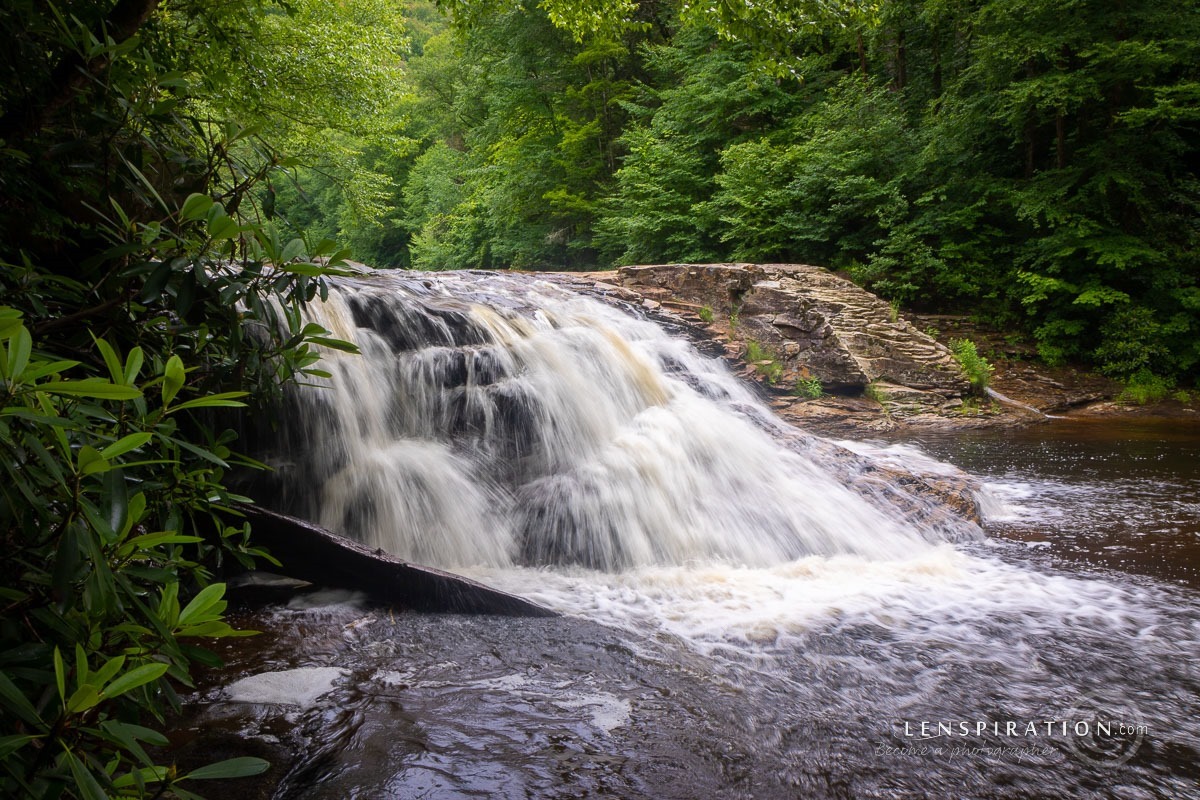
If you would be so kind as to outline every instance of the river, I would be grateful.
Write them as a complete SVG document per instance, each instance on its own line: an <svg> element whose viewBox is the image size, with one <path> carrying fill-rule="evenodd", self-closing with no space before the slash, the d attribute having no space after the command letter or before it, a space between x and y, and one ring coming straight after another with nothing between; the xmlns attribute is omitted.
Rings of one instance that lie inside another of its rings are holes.
<svg viewBox="0 0 1200 800"><path fill-rule="evenodd" d="M538 297L528 330L486 315L487 335L453 336L400 371L411 419L367 412L373 393L352 380L354 417L327 462L285 462L327 488L320 505L345 524L369 519L459 521L442 560L459 558L475 536L491 543L463 573L563 612L557 619L528 619L427 615L367 607L346 594L318 592L243 612L239 620L268 633L224 646L227 668L210 676L189 702L188 730L223 730L282 755L275 798L643 797L647 798L1196 797L1200 771L1200 585L1200 434L1196 427L1054 422L1021 430L911 436L902 441L843 443L871 460L929 472L954 464L981 480L986 535L912 530L837 485L806 457L758 438L775 423L759 421L726 377L650 328L553 293ZM445 436L409 441L442 411L429 398L455 394L447 375L461 373L453 347L479 354L490 337L517 340L514 362L488 360L487 371L506 396L532 386L554 411L550 432L519 442L523 453L542 447L541 464L498 458L515 440L502 424L465 446ZM553 543L512 549L513 521ZM504 463L507 485L479 478L469 465ZM322 394L321 430L348 413ZM413 476L441 476L415 504ZM409 491L380 495L382 474ZM547 338L565 335L572 348L570 360ZM547 402L563 378L575 393ZM549 364L557 383L543 383L540 363ZM395 547L436 548L418 537ZM603 371L571 380L575 368ZM596 527L598 544L577 537ZM298 438L314 452L311 429ZM662 364L662 374L630 366ZM709 400L733 411L717 416ZM379 355L393 359L394 340Z"/></svg>

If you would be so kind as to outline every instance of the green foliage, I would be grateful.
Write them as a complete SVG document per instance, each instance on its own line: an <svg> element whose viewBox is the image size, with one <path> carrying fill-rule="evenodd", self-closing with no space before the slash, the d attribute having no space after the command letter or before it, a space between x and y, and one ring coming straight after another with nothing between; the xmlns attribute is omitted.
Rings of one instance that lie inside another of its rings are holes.
<svg viewBox="0 0 1200 800"><path fill-rule="evenodd" d="M0 489L0 526L7 556L0 570L0 653L0 719L13 734L5 738L0 786L6 796L21 792L37 797L63 784L69 796L139 795L162 788L187 796L176 784L221 774L222 764L184 775L152 761L142 745L166 746L163 736L134 722L178 708L176 685L190 686L189 664L219 662L193 641L249 634L234 630L222 619L224 584L214 583L207 564L228 556L247 564L266 555L248 543L248 526L226 526L222 513L241 498L223 487L224 474L237 460L229 448L233 432L215 434L193 424L193 416L211 409L242 407L246 392L196 393L178 354L164 360L151 340L126 352L99 338L84 362L62 358L49 343L35 339L16 308L0 307L1 444L5 479ZM244 775L263 771L267 762L254 759L240 761ZM180 598L204 586L186 605Z"/></svg>
<svg viewBox="0 0 1200 800"><path fill-rule="evenodd" d="M254 127L274 148L288 153L286 168L267 178L257 194L271 206L266 216L277 219L294 233L349 242L361 256L378 263L384 258L397 258L399 229L393 211L406 161L416 148L404 131L405 86L402 60L410 48L402 14L387 0L346 0L334 4L317 0L291 0L250 11L237 23L217 23L232 28L230 46L207 46L190 54L187 67L206 88L206 102L219 118L237 118L242 124Z"/></svg>
<svg viewBox="0 0 1200 800"><path fill-rule="evenodd" d="M77 5L78 16L65 26L48 4L20 2L0 17L0 31L26 52L0 65L0 125L6 156L0 163L4 210L0 223L0 403L0 529L6 557L0 567L0 787L3 797L192 797L190 781L255 774L267 766L260 759L235 759L183 774L150 758L145 746L165 747L165 738L149 727L178 705L177 688L190 686L189 666L220 664L204 641L242 634L228 626L219 572L229 561L246 564L268 556L253 545L247 525L231 524L239 497L225 485L231 468L257 466L233 452L235 436L223 414L273 397L287 381L320 374L318 348L353 349L301 318L302 305L326 293L325 277L345 271L345 253L331 243L285 234L254 192L290 163L263 139L261 129L213 117L230 96L215 76L189 73L188 68L246 43L267 10L256 2L188 6L127 18L99 5ZM229 35L213 44L196 38L214 30Z"/></svg>
<svg viewBox="0 0 1200 800"><path fill-rule="evenodd" d="M973 389L978 393L982 394L989 384L994 368L986 359L977 352L977 348L974 342L966 339L954 339L949 342L950 349L963 369Z"/></svg>
<svg viewBox="0 0 1200 800"><path fill-rule="evenodd" d="M880 13L881 4L870 2L818 2L814 0L780 0L767 5L740 0L711 6L686 2L679 5L684 19L714 27L725 38L750 40L762 47L788 44L788 33L795 30L871 24ZM632 0L542 0L539 5L557 27L569 32L579 41L589 37L612 38L632 28L638 28L645 24L639 17L640 5ZM438 5L452 15L459 25L469 28L484 24L489 16L508 10L508 4L494 0L439 0Z"/></svg>
<svg viewBox="0 0 1200 800"><path fill-rule="evenodd" d="M976 417L983 416L997 412L999 408L996 403L974 396L962 397L962 403L952 412L960 416L967 417Z"/></svg>
<svg viewBox="0 0 1200 800"><path fill-rule="evenodd" d="M577 41L581 42L587 37L610 39L617 37L637 24L634 18L639 5L633 0L546 0L538 4L539 15L544 14L559 29L567 32ZM460 26L470 29L486 24L490 17L511 11L511 4L494 0L438 0L438 5L449 12Z"/></svg>
<svg viewBox="0 0 1200 800"><path fill-rule="evenodd" d="M818 399L824 395L824 390L820 380L813 376L798 378L793 389L793 394L798 397L809 399Z"/></svg>
<svg viewBox="0 0 1200 800"><path fill-rule="evenodd" d="M748 340L746 344L745 359L755 370L759 374L763 376L768 382L773 384L779 381L783 372L783 367L770 350L755 340Z"/></svg>
<svg viewBox="0 0 1200 800"><path fill-rule="evenodd" d="M214 655L186 641L250 634L233 629L222 619L224 584L213 583L198 559L217 548L247 561L259 552L246 545L245 530L216 523L217 541L180 533L183 519L214 511L234 500L219 481L230 455L225 435L200 447L183 436L179 420L196 409L239 406L243 392L206 395L175 403L187 382L182 362L174 355L165 364L135 347L124 357L102 338L95 341L107 375L92 377L80 362L49 357L14 309L0 306L0 374L4 388L0 403L0 442L5 452L0 523L7 555L2 569L4 610L0 622L0 717L12 734L3 739L4 794L39 796L59 784L78 797L139 794L142 788L217 776L222 764L182 776L154 763L142 745L166 746L160 733L130 722L146 711L157 714L177 704L174 684L190 685L190 662L214 663ZM181 586L208 585L181 607ZM267 762L243 760L244 775L263 771Z"/></svg>
<svg viewBox="0 0 1200 800"><path fill-rule="evenodd" d="M732 257L747 260L796 260L840 267L868 256L885 232L883 226L907 206L897 177L910 135L896 103L883 86L871 87L856 75L829 89L824 99L796 117L785 134L776 136L776 144L766 139L727 146L721 155L720 191L712 202L723 224L722 240L733 243Z"/></svg>
<svg viewBox="0 0 1200 800"><path fill-rule="evenodd" d="M966 310L1034 337L1044 359L1086 361L1119 378L1147 369L1161 375L1193 376L1200 367L1200 227L1200 184L1193 171L1200 140L1200 0L1166 7L1152 0L1048 2L898 0L892 3L653 4L603 0L580 4L441 0L450 20L440 20L423 0L389 14L380 0L357 0L348 7L305 3L267 26L282 36L293 25L347 25L361 45L337 56L337 69L362 76L376 110L367 114L362 97L346 105L371 120L351 132L337 113L325 133L271 124L320 155L320 166L293 172L297 181L275 184L279 213L295 225L351 239L375 263L444 267L586 268L611 264L742 260L811 262L842 270L883 297L920 310ZM291 57L261 68L283 87L299 86ZM409 44L395 30L401 12L422 31ZM359 36L368 20L388 32Z"/></svg>
<svg viewBox="0 0 1200 800"><path fill-rule="evenodd" d="M654 75L653 83L644 83L630 108L633 118L620 140L627 153L615 175L615 191L600 207L597 238L605 253L623 263L647 263L721 260L726 249L720 242L718 209L709 204L717 190L722 148L750 138L753 131L774 126L798 99L769 74L752 68L753 52L743 44L716 44L716 32L705 28L684 28L671 41L643 49L647 69Z"/></svg>
<svg viewBox="0 0 1200 800"><path fill-rule="evenodd" d="M713 309L709 306L706 305L698 310L697 314L700 319L707 324L712 324L715 318Z"/></svg>
<svg viewBox="0 0 1200 800"><path fill-rule="evenodd" d="M1109 313L1100 327L1100 344L1092 353L1104 372L1119 376L1133 376L1146 371L1162 374L1180 366L1192 367L1198 355L1194 339L1195 321L1183 312L1164 317L1161 312L1143 306L1131 305L1126 301Z"/></svg>
<svg viewBox="0 0 1200 800"><path fill-rule="evenodd" d="M412 263L422 269L436 269L490 266L486 241L486 231L477 215L472 213L477 204L470 201L466 185L467 154L437 142L417 158L404 189L407 228L414 232L410 245Z"/></svg>
<svg viewBox="0 0 1200 800"><path fill-rule="evenodd" d="M399 205L401 225L409 235L410 261L416 267L430 269L469 267L570 268L596 263L593 229L597 201L616 168L618 136L626 115L621 105L629 93L629 48L622 40L601 37L578 41L559 29L550 18L527 2L472 21L469 30L451 30L430 38L409 65L417 91L406 109L415 123L409 128L419 145L410 165Z"/></svg>
<svg viewBox="0 0 1200 800"><path fill-rule="evenodd" d="M1175 385L1173 380L1156 375L1148 370L1142 369L1130 376L1117 398L1117 402L1141 405L1159 402L1172 395ZM1190 401L1190 397L1184 391L1182 394Z"/></svg>
<svg viewBox="0 0 1200 800"><path fill-rule="evenodd" d="M875 383L870 383L865 388L863 392L863 396L876 403L882 405L885 398L883 393Z"/></svg>

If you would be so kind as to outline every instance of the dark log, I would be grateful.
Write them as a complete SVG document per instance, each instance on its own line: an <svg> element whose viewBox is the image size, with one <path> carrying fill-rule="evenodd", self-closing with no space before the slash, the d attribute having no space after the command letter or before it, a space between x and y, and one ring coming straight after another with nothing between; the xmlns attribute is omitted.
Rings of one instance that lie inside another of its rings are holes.
<svg viewBox="0 0 1200 800"><path fill-rule="evenodd" d="M380 550L373 550L306 521L256 506L243 505L238 508L251 523L253 543L268 549L282 564L282 571L290 576L324 586L362 591L373 601L420 611L536 617L558 616L555 612L518 597L451 573L405 562Z"/></svg>

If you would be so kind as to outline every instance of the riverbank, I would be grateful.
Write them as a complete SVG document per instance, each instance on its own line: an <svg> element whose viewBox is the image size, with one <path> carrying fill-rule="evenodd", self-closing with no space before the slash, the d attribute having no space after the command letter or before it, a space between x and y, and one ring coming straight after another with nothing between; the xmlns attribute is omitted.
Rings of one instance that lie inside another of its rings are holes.
<svg viewBox="0 0 1200 800"><path fill-rule="evenodd" d="M1165 419L1185 424L1200 423L1196 405L1172 399L1141 405L1120 399L1121 383L1077 365L1047 365L1039 360L1035 346L1018 335L986 327L967 316L908 314L828 271L807 265L680 264L625 268L606 272L549 274L548 279L635 308L686 335L704 352L722 357L738 375L759 386L765 398L782 418L817 432L840 434L936 429L951 430L1038 424L1049 417ZM950 358L951 341L969 339L994 368L986 397L972 392Z"/></svg>
<svg viewBox="0 0 1200 800"><path fill-rule="evenodd" d="M1142 421L1176 421L1182 423L1200 423L1200 407L1193 392L1189 403L1170 397L1155 402L1139 403L1122 398L1123 384L1080 365L1048 365L1041 360L1033 343L1020 335L986 326L966 315L937 315L905 314L911 321L944 344L956 339L968 339L976 343L979 351L995 368L989 387L1015 402L1032 407L1044 415L1082 420L1095 419L1128 419Z"/></svg>

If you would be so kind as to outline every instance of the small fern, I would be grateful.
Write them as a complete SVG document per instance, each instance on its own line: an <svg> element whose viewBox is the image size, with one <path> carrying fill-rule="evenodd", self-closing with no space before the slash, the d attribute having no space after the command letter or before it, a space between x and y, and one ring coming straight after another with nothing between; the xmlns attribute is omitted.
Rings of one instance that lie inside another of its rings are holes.
<svg viewBox="0 0 1200 800"><path fill-rule="evenodd" d="M994 368L984 357L980 355L974 342L967 339L954 339L949 342L950 349L964 371L973 389L978 393L982 394L987 387L993 374Z"/></svg>

